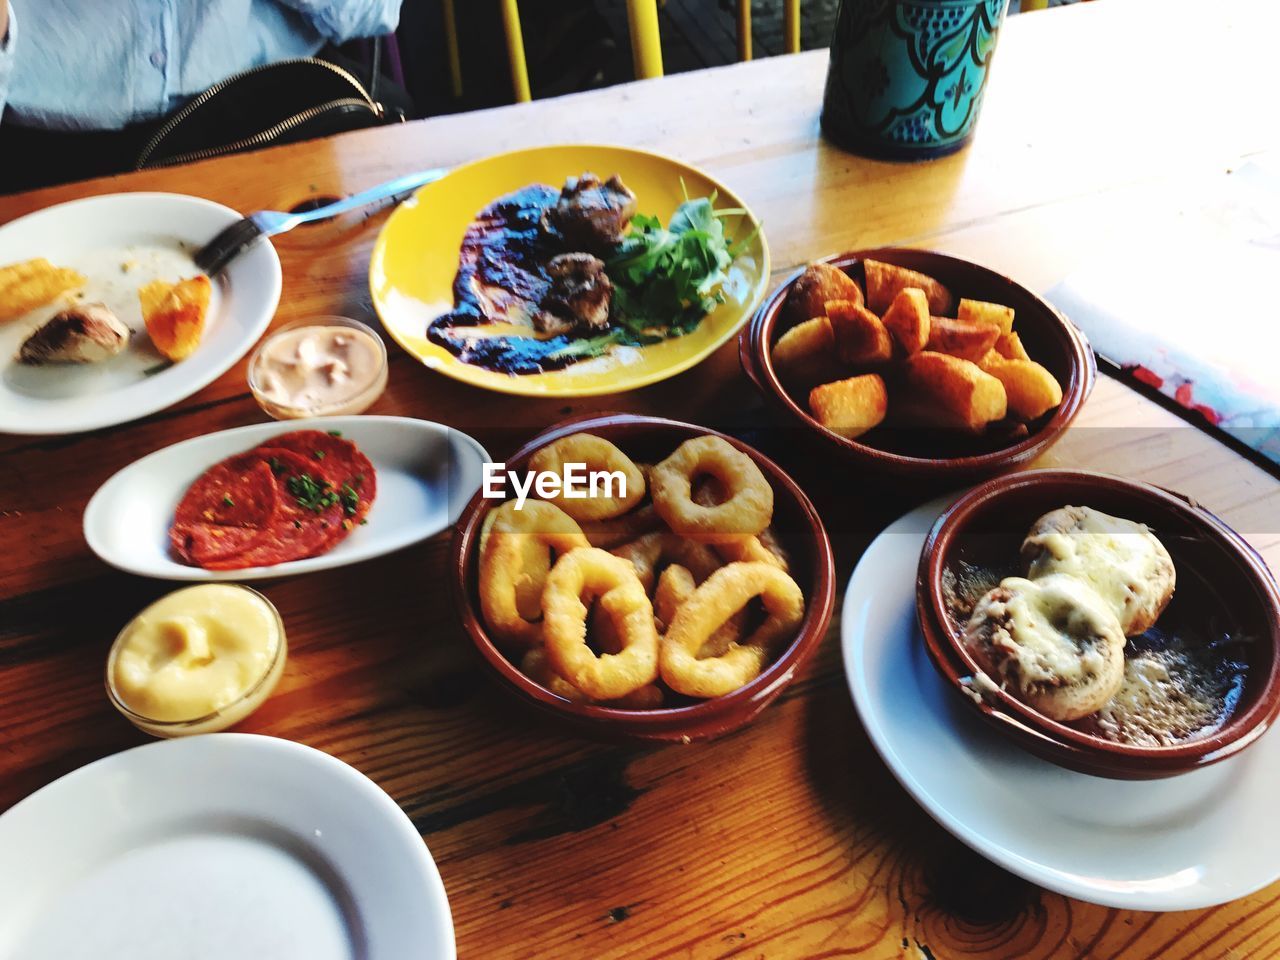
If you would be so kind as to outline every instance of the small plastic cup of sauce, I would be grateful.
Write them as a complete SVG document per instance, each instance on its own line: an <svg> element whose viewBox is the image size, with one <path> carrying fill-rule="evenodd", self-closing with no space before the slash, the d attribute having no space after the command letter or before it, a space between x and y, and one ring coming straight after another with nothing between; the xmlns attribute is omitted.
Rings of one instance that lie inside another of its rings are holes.
<svg viewBox="0 0 1280 960"><path fill-rule="evenodd" d="M337 316L324 316L293 321L270 334L253 353L248 366L248 384L255 398L264 411L277 420L360 414L373 404L385 390L388 376L388 359L384 342L370 327L356 320Z"/></svg>

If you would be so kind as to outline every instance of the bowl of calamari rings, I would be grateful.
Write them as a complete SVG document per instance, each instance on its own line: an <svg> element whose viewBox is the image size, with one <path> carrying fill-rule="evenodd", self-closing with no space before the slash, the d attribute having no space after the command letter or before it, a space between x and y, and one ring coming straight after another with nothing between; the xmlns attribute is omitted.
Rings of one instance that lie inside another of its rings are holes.
<svg viewBox="0 0 1280 960"><path fill-rule="evenodd" d="M740 360L760 393L826 451L863 468L926 482L948 482L989 476L1035 460L1060 438L1086 401L1096 379L1096 362L1085 336L1048 302L1014 280L978 264L935 252L905 248L884 248L847 253L809 265L786 280L762 305L740 337Z"/></svg>
<svg viewBox="0 0 1280 960"><path fill-rule="evenodd" d="M816 510L798 486L774 463L741 441L704 427L653 417L611 413L565 421L532 440L506 461L502 492L481 490L465 509L455 529L451 572L462 622L488 668L504 687L534 706L603 737L681 741L713 737L749 722L781 693L812 655L829 625L834 605L834 570L830 542Z"/></svg>

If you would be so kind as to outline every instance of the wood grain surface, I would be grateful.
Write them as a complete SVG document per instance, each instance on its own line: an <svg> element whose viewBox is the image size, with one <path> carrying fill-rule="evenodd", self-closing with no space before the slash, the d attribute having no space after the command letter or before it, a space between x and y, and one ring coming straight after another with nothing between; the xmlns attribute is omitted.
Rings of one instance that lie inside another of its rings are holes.
<svg viewBox="0 0 1280 960"><path fill-rule="evenodd" d="M1047 893L992 866L943 831L895 783L860 728L842 675L835 624L811 668L749 728L709 744L664 747L589 743L532 714L485 679L455 617L445 583L447 537L359 566L266 585L289 629L290 659L278 691L241 729L294 739L341 757L380 783L412 818L441 868L463 958L820 957L1183 958L1280 956L1280 884L1211 911L1160 915L1108 910ZM1111 0L1014 19L1006 26L976 142L963 153L922 166L871 162L825 146L816 133L826 55L778 58L515 107L420 122L245 156L0 198L0 222L68 199L125 189L189 192L247 211L349 192L415 169L464 161L512 147L567 141L610 141L659 149L705 167L747 198L764 220L779 277L811 257L890 241L931 246L983 261L1043 290L1088 254L1101 234L1178 212L1247 160L1276 149L1278 132L1269 106L1250 93L1270 86L1275 13L1261 0L1222 5ZM109 430L68 438L0 438L0 810L78 765L147 740L111 710L102 688L105 653L121 624L169 586L114 573L89 553L80 533L81 511L98 484L138 457L181 439L264 419L246 390L243 362L210 386L165 412ZM434 419L468 431L499 457L557 418L603 408L659 413L731 429L773 454L813 495L833 534L842 586L867 540L923 496L831 468L768 417L739 370L734 344L676 379L623 396L585 401L525 400L481 392L435 375L395 350L389 390L370 412ZM1075 428L1041 465L1081 465L1156 481L1193 495L1235 525L1280 569L1280 483L1166 410L1104 376ZM384 211L296 231L278 240L285 290L275 323L331 312L372 320L365 270Z"/></svg>

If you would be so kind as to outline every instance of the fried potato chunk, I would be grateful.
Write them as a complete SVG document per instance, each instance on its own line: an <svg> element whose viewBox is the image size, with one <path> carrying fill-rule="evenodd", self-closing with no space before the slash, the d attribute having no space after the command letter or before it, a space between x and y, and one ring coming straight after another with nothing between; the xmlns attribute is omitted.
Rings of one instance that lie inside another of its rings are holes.
<svg viewBox="0 0 1280 960"><path fill-rule="evenodd" d="M50 303L63 294L83 285L86 281L85 276L70 268L58 268L42 257L0 268L0 322L13 320L36 308Z"/></svg>
<svg viewBox="0 0 1280 960"><path fill-rule="evenodd" d="M923 290L927 296L931 315L948 315L956 303L951 291L934 278L902 267L873 260L865 260L863 264L866 278L866 305L878 314L887 310L899 292L904 288L913 287Z"/></svg>
<svg viewBox="0 0 1280 960"><path fill-rule="evenodd" d="M908 287L899 292L881 318L884 325L906 354L910 355L922 351L929 340L931 323L927 296L920 288Z"/></svg>
<svg viewBox="0 0 1280 960"><path fill-rule="evenodd" d="M974 363L951 355L930 351L923 351L906 359L902 371L902 395L894 397L895 414L901 414L903 421L931 427L956 428L976 433L982 431L986 424L1005 418L1008 403L1006 392L1000 380L984 371Z"/></svg>
<svg viewBox="0 0 1280 960"><path fill-rule="evenodd" d="M998 328L986 323L979 323L935 316L931 318L929 339L925 349L975 362L983 358L994 346L1000 334Z"/></svg>
<svg viewBox="0 0 1280 960"><path fill-rule="evenodd" d="M211 293L211 282L207 276L201 274L174 284L161 280L152 281L140 288L138 292L144 322L153 343L162 355L173 361L180 361L190 355L198 345L203 334Z"/></svg>
<svg viewBox="0 0 1280 960"><path fill-rule="evenodd" d="M878 316L859 304L849 301L831 301L826 304L826 312L832 327L837 355L841 362L854 367L868 367L886 363L892 359L893 351L890 334Z"/></svg>
<svg viewBox="0 0 1280 960"><path fill-rule="evenodd" d="M798 323L824 314L824 304L829 301L850 301L861 305L864 301L863 292L857 283L840 269L826 263L816 262L808 265L789 291L783 311L784 318Z"/></svg>
<svg viewBox="0 0 1280 960"><path fill-rule="evenodd" d="M1008 334L1012 332L1015 312L1011 307L993 303L962 298L959 302L957 313L957 319L979 323L987 323L998 327L1002 334Z"/></svg>
<svg viewBox="0 0 1280 960"><path fill-rule="evenodd" d="M827 429L852 440L877 426L885 419L888 407L888 396L884 380L880 375L872 373L818 386L809 393L809 405L814 418Z"/></svg>
<svg viewBox="0 0 1280 960"><path fill-rule="evenodd" d="M835 356L835 342L831 324L827 316L821 315L805 321L786 331L776 342L771 351L774 364L780 378L789 385L797 387L807 387L840 377L840 369Z"/></svg>
<svg viewBox="0 0 1280 960"><path fill-rule="evenodd" d="M1007 394L1009 411L1022 420L1033 420L1061 404L1063 397L1061 386L1051 372L1040 364L1030 360L1004 358L993 350L983 360L980 365L984 371L997 378L1003 385Z"/></svg>
<svg viewBox="0 0 1280 960"><path fill-rule="evenodd" d="M1006 359L1031 360L1018 334L1011 331L1003 334L996 340L995 350Z"/></svg>

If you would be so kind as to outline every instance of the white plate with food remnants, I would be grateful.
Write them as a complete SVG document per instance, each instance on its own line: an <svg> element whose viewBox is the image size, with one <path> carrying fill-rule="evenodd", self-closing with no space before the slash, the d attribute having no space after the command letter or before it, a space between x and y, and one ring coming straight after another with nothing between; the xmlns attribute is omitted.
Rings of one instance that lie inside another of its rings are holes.
<svg viewBox="0 0 1280 960"><path fill-rule="evenodd" d="M968 711L931 665L917 622L915 585L918 562L927 532L949 501L943 498L914 510L887 528L866 550L851 578L842 614L842 643L846 675L858 713L878 752L907 791L945 828L982 855L1015 874L1058 893L1115 908L1160 911L1200 909L1248 895L1280 877L1280 835L1269 828L1280 783L1280 737L1264 736L1251 750L1217 764L1168 779L1145 781L1111 780L1074 772L1040 759L1007 741Z"/></svg>
<svg viewBox="0 0 1280 960"><path fill-rule="evenodd" d="M359 562L403 548L448 529L479 487L488 453L471 436L439 424L410 418L351 416L258 424L194 438L151 453L115 474L94 494L84 513L83 531L89 547L105 562L133 574L178 581L248 580L288 576Z"/></svg>
<svg viewBox="0 0 1280 960"><path fill-rule="evenodd" d="M195 197L160 193L130 193L91 197L42 210L0 227L0 432L19 434L65 434L97 429L146 416L184 399L224 373L249 350L269 325L281 294L281 269L272 244L261 242L235 259L212 281L200 272L192 258L197 249L241 216L227 207Z"/></svg>
<svg viewBox="0 0 1280 960"><path fill-rule="evenodd" d="M410 956L449 960L456 956L451 914L442 880L423 840L393 799L363 774L332 756L289 741L249 734L214 734L147 744L91 763L42 788L0 817L0 873L0 955L35 960L95 960L106 957L200 960L237 956L293 960L401 960Z"/></svg>

